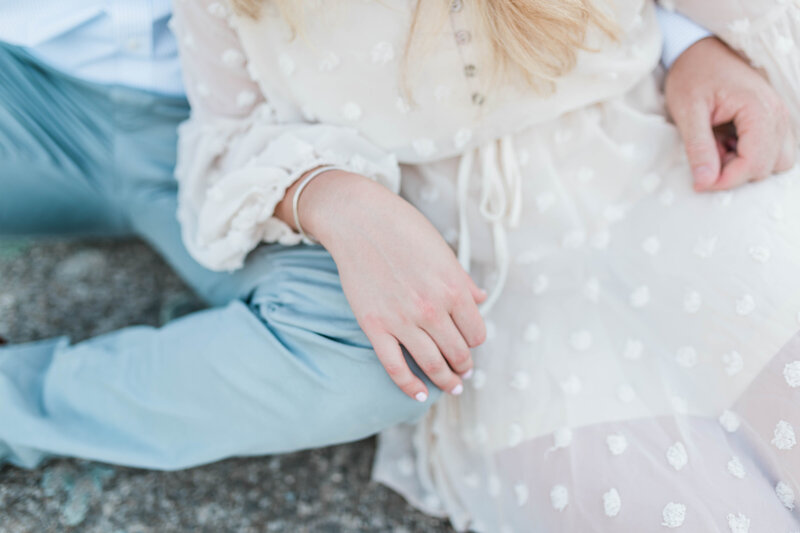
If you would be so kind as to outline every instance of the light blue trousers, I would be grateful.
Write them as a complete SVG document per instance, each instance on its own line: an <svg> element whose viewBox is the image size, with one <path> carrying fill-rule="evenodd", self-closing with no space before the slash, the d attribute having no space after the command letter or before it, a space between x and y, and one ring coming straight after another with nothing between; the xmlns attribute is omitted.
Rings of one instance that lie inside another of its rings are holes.
<svg viewBox="0 0 800 533"><path fill-rule="evenodd" d="M286 452L361 439L399 422L417 420L441 393L403 351L414 372L424 380L431 394L424 405L406 396L389 380L343 295L335 262L322 246L264 244L251 254L244 268L233 273L214 273L200 266L184 250L176 217L176 183L173 177L177 125L189 115L186 101L120 87L105 87L76 80L43 65L18 48L0 43L0 235L78 234L83 235L138 235L150 243L213 308L175 320L161 328L129 327L76 344L60 338L0 348L0 460L31 468L51 456L71 456L130 466L163 469L184 468L228 457Z"/></svg>

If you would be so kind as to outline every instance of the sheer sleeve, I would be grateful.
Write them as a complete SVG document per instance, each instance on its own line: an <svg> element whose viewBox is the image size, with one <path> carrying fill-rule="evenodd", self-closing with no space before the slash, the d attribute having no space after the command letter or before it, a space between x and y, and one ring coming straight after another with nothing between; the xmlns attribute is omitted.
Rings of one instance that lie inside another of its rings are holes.
<svg viewBox="0 0 800 533"><path fill-rule="evenodd" d="M400 188L400 173L397 158L363 138L355 128L297 120L288 122L276 120L275 106L293 105L264 94L253 76L235 29L231 26L229 8L224 2L207 0L185 0L176 2L171 26L178 39L187 94L192 109L190 118L180 126L175 174L179 184L178 215L184 242L189 252L199 263L212 270L234 270L241 267L247 254L261 242L301 243L302 237L288 225L274 216L274 210L291 184L305 172L322 164L335 164L379 182L397 194Z"/></svg>

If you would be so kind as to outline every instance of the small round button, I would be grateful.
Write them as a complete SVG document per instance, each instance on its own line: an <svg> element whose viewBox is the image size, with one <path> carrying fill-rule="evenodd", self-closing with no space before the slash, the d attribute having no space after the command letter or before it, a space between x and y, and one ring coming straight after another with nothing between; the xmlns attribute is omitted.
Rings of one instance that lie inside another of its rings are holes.
<svg viewBox="0 0 800 533"><path fill-rule="evenodd" d="M463 4L462 0L452 0L450 6L450 10L453 12L457 12L462 10Z"/></svg>
<svg viewBox="0 0 800 533"><path fill-rule="evenodd" d="M485 100L484 96L480 93L477 92L472 94L472 100L473 104L477 105L481 105L483 104Z"/></svg>
<svg viewBox="0 0 800 533"><path fill-rule="evenodd" d="M126 48L130 51L136 51L140 49L141 45L141 41L135 38L131 38L126 41Z"/></svg>
<svg viewBox="0 0 800 533"><path fill-rule="evenodd" d="M470 32L466 30L458 30L455 34L455 39L458 44L463 45L469 43L471 36Z"/></svg>
<svg viewBox="0 0 800 533"><path fill-rule="evenodd" d="M474 77L476 73L476 69L475 65L471 64L465 65L464 72L465 76L470 77Z"/></svg>

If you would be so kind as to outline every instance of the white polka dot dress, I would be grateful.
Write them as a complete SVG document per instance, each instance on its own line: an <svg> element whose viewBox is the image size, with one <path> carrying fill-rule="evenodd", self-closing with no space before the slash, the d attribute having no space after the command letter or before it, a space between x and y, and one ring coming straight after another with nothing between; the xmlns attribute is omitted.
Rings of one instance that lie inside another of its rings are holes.
<svg viewBox="0 0 800 533"><path fill-rule="evenodd" d="M476 367L461 396L444 395L417 424L392 427L381 434L373 475L424 511L449 518L456 530L487 532L669 531L700 532L800 532L800 174L797 169L728 192L695 194L680 136L666 117L656 68L661 41L650 0L615 1L613 14L624 35L616 45L591 32L586 39L599 52L580 51L578 66L547 96L531 92L512 74L500 86L489 86L482 36L469 26L471 2L451 1L449 17L410 76L411 93L402 90L400 67L411 10L409 2L349 0L312 7L306 30L318 46L294 38L275 10L266 8L258 20L235 15L225 1L176 2L176 24L194 114L181 131L180 218L188 251L209 268L235 270L258 242L300 243L300 236L271 215L287 186L306 170L325 163L339 164L375 180L401 195L430 219L478 284L489 289L490 302L480 308L487 327L487 342L472 351ZM687 9L751 56L786 97L800 125L800 52L800 8L794 0L768 0L755 7L717 1L686 3Z"/></svg>

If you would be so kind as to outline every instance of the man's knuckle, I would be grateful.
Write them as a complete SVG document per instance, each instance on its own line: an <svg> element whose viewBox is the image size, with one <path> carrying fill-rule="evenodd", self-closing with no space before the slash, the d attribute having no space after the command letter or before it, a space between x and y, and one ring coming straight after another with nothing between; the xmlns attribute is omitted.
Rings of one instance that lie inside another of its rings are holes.
<svg viewBox="0 0 800 533"><path fill-rule="evenodd" d="M734 98L733 93L727 86L723 85L721 86L714 87L712 95L713 99L721 105L729 105Z"/></svg>
<svg viewBox="0 0 800 533"><path fill-rule="evenodd" d="M730 184L734 187L737 186L742 185L749 182L758 182L764 180L769 175L755 170L744 176L739 180L735 183Z"/></svg>
<svg viewBox="0 0 800 533"><path fill-rule="evenodd" d="M756 179L763 179L770 175L773 167L772 162L764 158L760 158L753 162L751 166L751 175Z"/></svg>
<svg viewBox="0 0 800 533"><path fill-rule="evenodd" d="M709 100L709 88L702 84L692 84L692 86L686 90L686 102L691 105L686 106L688 111L693 113L698 111L701 105L702 105Z"/></svg>

